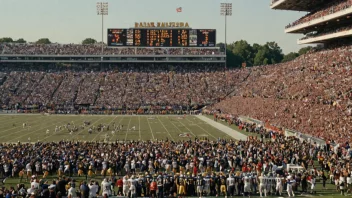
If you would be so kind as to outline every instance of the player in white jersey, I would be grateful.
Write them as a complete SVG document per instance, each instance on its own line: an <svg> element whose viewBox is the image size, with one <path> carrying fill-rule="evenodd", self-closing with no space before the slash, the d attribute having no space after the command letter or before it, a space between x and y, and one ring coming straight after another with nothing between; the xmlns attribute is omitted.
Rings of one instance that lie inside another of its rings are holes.
<svg viewBox="0 0 352 198"><path fill-rule="evenodd" d="M102 182L101 184L102 190L103 191L102 193L103 197L105 195L107 195L108 198L111 194L111 183L107 181L106 177Z"/></svg>
<svg viewBox="0 0 352 198"><path fill-rule="evenodd" d="M133 128L132 126L130 130L134 130L132 131L136 130L136 128L134 125Z"/></svg>
<svg viewBox="0 0 352 198"><path fill-rule="evenodd" d="M64 167L64 173L68 173L69 171L70 165L69 164L65 164Z"/></svg>
<svg viewBox="0 0 352 198"><path fill-rule="evenodd" d="M266 176L265 178L264 173L260 173L262 174L258 177L259 181L259 189L260 197L264 197L262 195L264 191L264 195L266 198L267 194L266 184L267 186L266 182L267 184Z"/></svg>
<svg viewBox="0 0 352 198"><path fill-rule="evenodd" d="M246 196L250 197L251 187L251 177L248 175L246 175L244 179L244 196Z"/></svg>
<svg viewBox="0 0 352 198"><path fill-rule="evenodd" d="M313 195L314 189L315 191L316 180L314 175L312 175L312 177L310 181L311 187L311 192Z"/></svg>
<svg viewBox="0 0 352 198"><path fill-rule="evenodd" d="M231 174L227 179L226 184L227 182L227 189L228 193L226 193L230 196L234 196L235 184L235 179L233 175Z"/></svg>
<svg viewBox="0 0 352 198"><path fill-rule="evenodd" d="M346 185L345 178L342 174L341 174L339 178L339 186L341 194L342 195L344 195L345 185ZM313 193L313 189L314 191L313 186L311 189L312 193ZM312 179L313 181L313 178Z"/></svg>
<svg viewBox="0 0 352 198"><path fill-rule="evenodd" d="M134 179L134 175L133 177L132 175L130 179L128 179L129 188L130 194L131 192L131 197L135 197L136 193L136 180Z"/></svg>
<svg viewBox="0 0 352 198"><path fill-rule="evenodd" d="M29 162L26 166L27 178L26 180L28 180L29 176L30 178L32 174L32 167L30 163Z"/></svg>
<svg viewBox="0 0 352 198"><path fill-rule="evenodd" d="M128 178L129 177L125 176L123 178L123 194L126 198L128 196L129 190L129 185Z"/></svg>
<svg viewBox="0 0 352 198"><path fill-rule="evenodd" d="M352 173L349 173L347 177L347 189L346 193L351 193L352 191Z"/></svg>
<svg viewBox="0 0 352 198"><path fill-rule="evenodd" d="M290 176L287 177L287 192L290 198L292 196L294 197L295 195L292 188L296 181L295 182L295 178L294 180L291 174Z"/></svg>
<svg viewBox="0 0 352 198"><path fill-rule="evenodd" d="M281 177L280 176L278 173L276 179L275 177L276 183L276 193L279 193L280 197L282 195L283 187L282 180L284 179Z"/></svg>

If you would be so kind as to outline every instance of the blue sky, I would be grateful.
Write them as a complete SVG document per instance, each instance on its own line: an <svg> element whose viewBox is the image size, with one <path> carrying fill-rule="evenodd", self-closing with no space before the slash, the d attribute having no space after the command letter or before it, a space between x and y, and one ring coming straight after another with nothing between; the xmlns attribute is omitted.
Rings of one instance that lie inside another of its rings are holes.
<svg viewBox="0 0 352 198"><path fill-rule="evenodd" d="M282 48L285 53L297 50L302 47L295 42L303 35L290 35L284 33L284 26L304 15L306 13L300 12L270 10L270 0L103 0L109 3L109 16L105 17L104 40L106 40L106 28L128 28L134 26L134 22L188 22L190 26L196 29L207 28L217 29L217 42L224 42L224 17L220 15L220 3L225 2L233 2L233 15L227 19L227 43L242 39L246 40L250 43L257 43L262 44L268 41L276 41ZM97 0L0 0L0 37L11 37L15 39L22 38L28 41L35 41L39 38L48 37L52 42L67 43L80 43L84 38L91 37L101 41L101 17L97 16L96 11L96 4ZM184 12L180 13L175 12L177 7L182 7Z"/></svg>

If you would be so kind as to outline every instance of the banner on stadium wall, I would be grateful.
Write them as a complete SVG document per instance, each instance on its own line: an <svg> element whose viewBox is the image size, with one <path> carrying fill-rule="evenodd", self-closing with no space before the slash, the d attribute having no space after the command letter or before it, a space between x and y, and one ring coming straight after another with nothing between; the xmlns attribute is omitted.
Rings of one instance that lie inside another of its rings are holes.
<svg viewBox="0 0 352 198"><path fill-rule="evenodd" d="M287 137L296 136L297 132L292 130L286 129L285 130L285 137Z"/></svg>
<svg viewBox="0 0 352 198"><path fill-rule="evenodd" d="M135 22L135 28L139 28L152 27L184 27L189 28L189 26L188 22Z"/></svg>
<svg viewBox="0 0 352 198"><path fill-rule="evenodd" d="M266 122L264 127L268 130L270 130L281 133L282 135L283 131L282 130L275 126L269 124L271 123L267 122Z"/></svg>

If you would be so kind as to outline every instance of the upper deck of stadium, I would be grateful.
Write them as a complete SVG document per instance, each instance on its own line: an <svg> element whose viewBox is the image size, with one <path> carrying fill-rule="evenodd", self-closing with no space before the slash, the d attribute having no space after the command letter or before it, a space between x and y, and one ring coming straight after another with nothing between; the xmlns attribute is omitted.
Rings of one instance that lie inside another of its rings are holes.
<svg viewBox="0 0 352 198"><path fill-rule="evenodd" d="M303 11L309 12L314 10L318 7L319 7L328 2L331 2L331 0L271 0L271 6L270 4L271 9L284 10Z"/></svg>
<svg viewBox="0 0 352 198"><path fill-rule="evenodd" d="M285 33L298 33L306 35L303 38L298 40L298 44L326 43L347 38L352 35L351 27L350 25L352 21L352 0L337 0L333 1L321 0L273 0L271 6L272 9L288 10L299 11L307 11L308 13L294 22L292 22L285 27Z"/></svg>

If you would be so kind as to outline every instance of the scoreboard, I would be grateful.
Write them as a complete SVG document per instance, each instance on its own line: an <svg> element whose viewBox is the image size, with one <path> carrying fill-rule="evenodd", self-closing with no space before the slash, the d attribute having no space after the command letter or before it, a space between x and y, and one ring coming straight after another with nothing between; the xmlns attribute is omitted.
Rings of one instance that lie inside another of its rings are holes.
<svg viewBox="0 0 352 198"><path fill-rule="evenodd" d="M108 46L125 46L148 47L215 47L216 43L216 29L108 29Z"/></svg>

